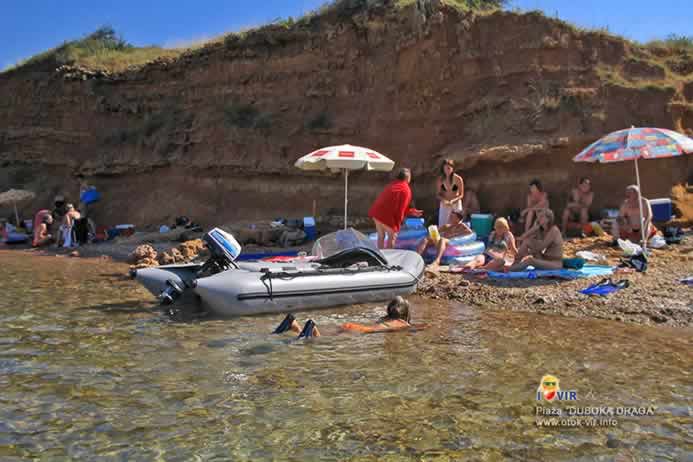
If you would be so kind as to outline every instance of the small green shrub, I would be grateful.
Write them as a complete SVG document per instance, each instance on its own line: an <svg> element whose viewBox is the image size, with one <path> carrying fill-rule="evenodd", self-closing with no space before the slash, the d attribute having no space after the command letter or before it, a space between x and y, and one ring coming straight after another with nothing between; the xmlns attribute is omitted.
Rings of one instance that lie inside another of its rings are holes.
<svg viewBox="0 0 693 462"><path fill-rule="evenodd" d="M306 128L312 131L330 129L332 126L332 121L330 116L327 112L323 111L310 119L306 123Z"/></svg>
<svg viewBox="0 0 693 462"><path fill-rule="evenodd" d="M687 36L675 34L671 34L664 40L652 40L645 45L649 48L663 48L671 50L678 53L693 53L693 36Z"/></svg>
<svg viewBox="0 0 693 462"><path fill-rule="evenodd" d="M228 125L246 129L266 129L270 128L272 118L270 114L260 112L254 105L235 102L224 107L224 116Z"/></svg>

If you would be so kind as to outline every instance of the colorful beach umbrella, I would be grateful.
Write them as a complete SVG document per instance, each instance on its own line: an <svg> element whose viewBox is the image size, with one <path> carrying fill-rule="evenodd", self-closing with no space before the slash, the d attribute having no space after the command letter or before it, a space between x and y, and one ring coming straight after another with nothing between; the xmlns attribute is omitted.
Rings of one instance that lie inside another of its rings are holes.
<svg viewBox="0 0 693 462"><path fill-rule="evenodd" d="M666 129L644 127L640 128L633 127L613 132L596 141L574 157L573 162L600 162L605 163L625 161L634 161L637 185L640 191L640 180L638 164L638 159L656 159L673 157L693 153L693 139L674 131ZM643 221L642 201L639 195L640 224L643 245L646 246L645 232Z"/></svg>
<svg viewBox="0 0 693 462"><path fill-rule="evenodd" d="M322 170L343 171L345 183L344 210L344 229L347 228L348 182L348 172L351 170L358 170L362 169L378 171L391 171L395 163L390 159L374 150L367 148L345 144L346 145L333 146L322 148L312 152L302 157L296 161L294 165L303 170Z"/></svg>

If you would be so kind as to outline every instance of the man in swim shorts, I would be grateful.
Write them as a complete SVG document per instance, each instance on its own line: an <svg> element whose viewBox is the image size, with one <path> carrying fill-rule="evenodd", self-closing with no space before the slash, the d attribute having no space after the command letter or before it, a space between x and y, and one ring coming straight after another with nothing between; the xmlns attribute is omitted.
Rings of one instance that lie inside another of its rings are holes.
<svg viewBox="0 0 693 462"><path fill-rule="evenodd" d="M396 296L389 304L387 308L387 315L373 325L366 325L355 323L345 323L340 326L340 331L345 332L370 333L387 332L393 332L413 327L410 323L409 302L400 296ZM312 319L309 319L302 328L295 318L292 314L288 314L273 333L280 334L290 330L298 334L298 338L317 337L321 335L316 325Z"/></svg>
<svg viewBox="0 0 693 462"><path fill-rule="evenodd" d="M652 223L652 211L650 201L642 196L637 185L631 185L626 188L625 195L625 199L620 209L618 218L613 230L614 239L626 239L639 244L642 240L642 236L640 218L640 206L638 201L641 200L642 210L642 225L646 231L645 235L646 240L658 234L658 230Z"/></svg>

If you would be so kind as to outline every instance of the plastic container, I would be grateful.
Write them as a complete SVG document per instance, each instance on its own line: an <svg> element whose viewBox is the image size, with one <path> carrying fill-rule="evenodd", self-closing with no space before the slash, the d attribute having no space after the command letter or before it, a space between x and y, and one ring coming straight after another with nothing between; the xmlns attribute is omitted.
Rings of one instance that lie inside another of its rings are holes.
<svg viewBox="0 0 693 462"><path fill-rule="evenodd" d="M91 204L100 201L100 193L94 187L90 187L81 194L80 198L80 202L87 204Z"/></svg>
<svg viewBox="0 0 693 462"><path fill-rule="evenodd" d="M672 200L669 198L650 199L650 204L652 209L653 221L656 222L666 222L671 220L673 213Z"/></svg>
<svg viewBox="0 0 693 462"><path fill-rule="evenodd" d="M424 227L425 222L423 218L415 218L411 217L405 219L403 227L409 229L425 229L425 225Z"/></svg>
<svg viewBox="0 0 693 462"><path fill-rule="evenodd" d="M616 219L619 215L619 209L617 208L604 208L606 209L602 209L602 215L604 218L611 219Z"/></svg>
<svg viewBox="0 0 693 462"><path fill-rule="evenodd" d="M482 239L486 239L491 232L493 228L493 215L489 214L471 214L471 226L472 230L476 233L478 237Z"/></svg>
<svg viewBox="0 0 693 462"><path fill-rule="evenodd" d="M590 225L593 233L600 237L606 235L606 232L598 222L591 222Z"/></svg>
<svg viewBox="0 0 693 462"><path fill-rule="evenodd" d="M315 240L317 237L317 232L315 218L313 217L303 217L303 227L306 234L306 240L311 241Z"/></svg>
<svg viewBox="0 0 693 462"><path fill-rule="evenodd" d="M433 241L437 243L440 239L440 234L437 226L435 225L430 225L428 228L428 232L429 236Z"/></svg>

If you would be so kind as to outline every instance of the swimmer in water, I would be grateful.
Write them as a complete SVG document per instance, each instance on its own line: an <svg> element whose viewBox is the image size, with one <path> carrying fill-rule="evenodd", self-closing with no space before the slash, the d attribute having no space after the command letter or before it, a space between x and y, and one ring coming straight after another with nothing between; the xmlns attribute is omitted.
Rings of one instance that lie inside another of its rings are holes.
<svg viewBox="0 0 693 462"><path fill-rule="evenodd" d="M372 325L366 325L355 323L345 323L340 326L340 331L345 332L372 333L397 331L415 327L410 323L409 302L400 296L396 296L389 304L387 308L387 315ZM283 333L290 330L298 334L298 338L317 337L322 336L312 318L305 322L303 329L292 314L288 314L282 322L273 333L278 334Z"/></svg>

